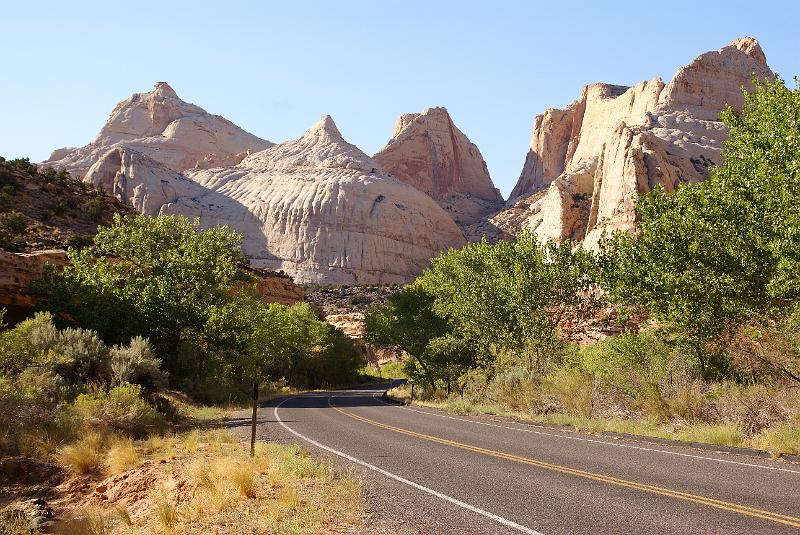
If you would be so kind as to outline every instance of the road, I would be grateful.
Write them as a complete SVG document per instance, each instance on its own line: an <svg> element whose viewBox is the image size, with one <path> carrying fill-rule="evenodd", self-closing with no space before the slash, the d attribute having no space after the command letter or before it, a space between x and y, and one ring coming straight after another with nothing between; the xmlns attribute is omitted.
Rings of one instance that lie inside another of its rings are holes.
<svg viewBox="0 0 800 535"><path fill-rule="evenodd" d="M688 446L652 444L582 434L488 418L455 417L434 409L401 406L383 401L384 388L366 387L352 390L308 394L283 400L261 410L267 436L280 430L297 442L358 468L384 497L383 503L415 533L542 533L546 534L575 533L800 533L800 466L768 459L695 449Z"/></svg>

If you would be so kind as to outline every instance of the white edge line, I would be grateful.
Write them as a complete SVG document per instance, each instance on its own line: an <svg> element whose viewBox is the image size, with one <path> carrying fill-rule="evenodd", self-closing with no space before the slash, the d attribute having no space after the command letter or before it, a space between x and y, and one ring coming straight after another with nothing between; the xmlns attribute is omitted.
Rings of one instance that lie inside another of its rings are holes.
<svg viewBox="0 0 800 535"><path fill-rule="evenodd" d="M529 535L544 535L539 532L492 513L466 503L414 482L375 466L345 453L324 445L298 432L286 425L279 416L278 409L286 402L297 397L285 399L274 408L274 415L278 423L289 432L303 440L317 447L341 457L361 466L436 497L460 507L481 515L508 527Z"/></svg>
<svg viewBox="0 0 800 535"><path fill-rule="evenodd" d="M391 404L379 398L376 393L372 397L388 406L392 406L423 414L475 424L546 436L586 442L631 449L667 454L671 455L731 464L762 469L786 472L794 474L800 474L800 471L793 470L780 467L768 466L725 459L721 459L685 453L620 443L609 442L605 441L581 437L577 437L554 433L550 433L531 429L526 429L472 420L415 409L402 405Z"/></svg>

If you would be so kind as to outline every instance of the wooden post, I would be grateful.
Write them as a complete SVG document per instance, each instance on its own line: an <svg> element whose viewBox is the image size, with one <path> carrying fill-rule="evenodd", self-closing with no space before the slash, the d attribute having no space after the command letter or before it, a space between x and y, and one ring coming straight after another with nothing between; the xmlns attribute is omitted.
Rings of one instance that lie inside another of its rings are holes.
<svg viewBox="0 0 800 535"><path fill-rule="evenodd" d="M413 403L414 397L414 387L415 385L412 381L411 386L411 400Z"/></svg>
<svg viewBox="0 0 800 535"><path fill-rule="evenodd" d="M252 412L251 435L251 439L250 456L254 458L255 450L256 433L257 417L258 403L259 393L259 382L253 382L252 403Z"/></svg>

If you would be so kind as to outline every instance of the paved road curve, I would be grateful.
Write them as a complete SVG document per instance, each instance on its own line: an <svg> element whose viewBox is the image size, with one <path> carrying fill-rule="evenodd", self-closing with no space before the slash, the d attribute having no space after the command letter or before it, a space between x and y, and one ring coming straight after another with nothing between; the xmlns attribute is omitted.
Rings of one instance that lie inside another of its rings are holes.
<svg viewBox="0 0 800 535"><path fill-rule="evenodd" d="M369 388L310 394L284 400L274 407L263 408L272 418L267 427L282 426L295 440L359 466L386 493L408 513L409 518L424 518L429 531L444 533L727 533L800 533L800 466L762 459L698 450L689 447L656 445L579 434L485 418L454 417L436 410L394 405L382 400L382 388Z"/></svg>

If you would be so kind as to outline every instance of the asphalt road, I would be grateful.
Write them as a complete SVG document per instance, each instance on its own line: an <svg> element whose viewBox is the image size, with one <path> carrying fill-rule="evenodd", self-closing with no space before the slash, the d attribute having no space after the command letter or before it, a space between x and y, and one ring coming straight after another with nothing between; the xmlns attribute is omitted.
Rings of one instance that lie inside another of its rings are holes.
<svg viewBox="0 0 800 535"><path fill-rule="evenodd" d="M454 417L437 410L395 405L382 400L383 388L369 387L351 390L309 394L287 399L260 410L265 421L260 434L284 433L296 441L363 472L392 515L412 533L681 533L800 533L800 466L756 457L707 451L679 445L660 445L579 434L570 431L526 425L489 418Z"/></svg>

